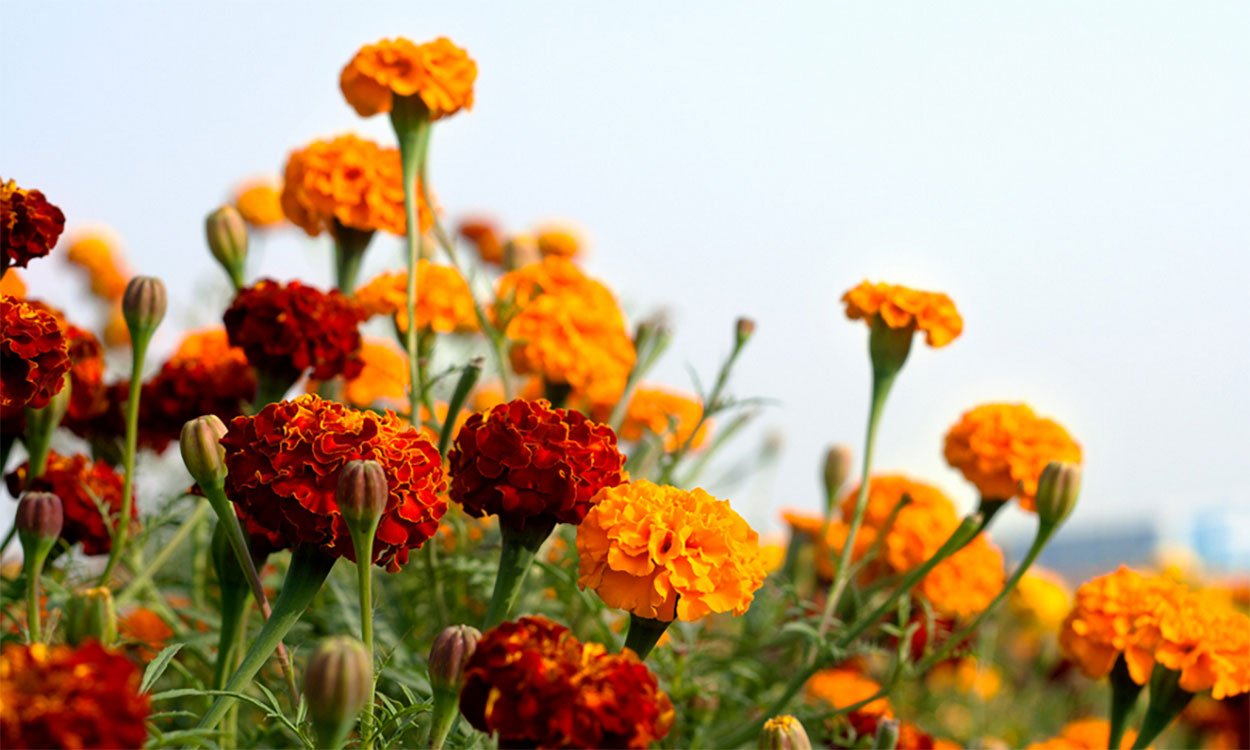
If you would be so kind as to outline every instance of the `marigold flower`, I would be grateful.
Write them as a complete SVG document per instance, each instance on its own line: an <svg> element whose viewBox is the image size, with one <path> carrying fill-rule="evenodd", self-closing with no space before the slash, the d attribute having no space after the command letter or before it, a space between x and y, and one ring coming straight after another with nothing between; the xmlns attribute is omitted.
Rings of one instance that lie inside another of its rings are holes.
<svg viewBox="0 0 1250 750"><path fill-rule="evenodd" d="M1081 719L1067 723L1058 737L1044 741L1028 744L1028 750L1103 750L1108 747L1110 740L1110 723L1103 719ZM1133 747L1137 737L1137 732L1131 728L1126 730L1120 744L1120 748L1125 749Z"/></svg>
<svg viewBox="0 0 1250 750"><path fill-rule="evenodd" d="M106 412L110 405L108 388L103 382L104 367L103 348L99 341L91 332L70 323L61 311L44 303L31 300L27 304L51 315L55 318L64 336L70 363L70 401L63 423L71 429L95 420ZM4 414L6 420L22 421L20 416ZM8 433L8 424L4 430Z"/></svg>
<svg viewBox="0 0 1250 750"><path fill-rule="evenodd" d="M1073 609L1064 622L1060 635L1060 644L1066 656L1077 664L1086 675L1093 678L1105 676L1110 672L1118 656L1123 653L1135 681L1144 685L1154 660L1149 650L1138 643L1138 629L1157 622L1159 613L1166 603L1183 595L1182 587L1170 579L1159 577L1146 577L1126 567L1122 567L1113 573L1093 579L1079 587Z"/></svg>
<svg viewBox="0 0 1250 750"><path fill-rule="evenodd" d="M909 328L918 329L924 332L928 346L939 348L953 341L962 331L963 321L950 298L946 294L914 290L903 286L864 282L845 293L842 299L846 306L846 314L849 319L864 319L870 326L877 315L891 328L898 329Z"/></svg>
<svg viewBox="0 0 1250 750"><path fill-rule="evenodd" d="M554 256L564 258L572 258L580 254L586 242L577 228L567 224L551 224L538 228L535 232L535 240L539 251L543 257Z"/></svg>
<svg viewBox="0 0 1250 750"><path fill-rule="evenodd" d="M137 646L138 654L143 661L150 661L167 645L167 641L175 635L175 631L155 612L143 607L138 607L118 621L118 629L122 638L134 642Z"/></svg>
<svg viewBox="0 0 1250 750"><path fill-rule="evenodd" d="M445 333L475 331L479 326L473 297L469 285L456 269L449 266L438 265L421 258L418 264L418 291L416 309L418 330ZM383 273L355 292L355 298L367 315L393 315L398 331L405 332L408 326L407 271Z"/></svg>
<svg viewBox="0 0 1250 750"><path fill-rule="evenodd" d="M25 407L41 408L47 405L49 400L65 386L64 376L72 367L65 336L56 315L30 303L5 296L0 299L0 411L9 416Z"/></svg>
<svg viewBox="0 0 1250 750"><path fill-rule="evenodd" d="M724 500L718 500L699 488L691 492L640 480L601 490L591 502L595 503L578 529L579 586L594 588L607 605L650 619L692 621L714 612L745 613L766 576L765 562L759 546L758 534Z"/></svg>
<svg viewBox="0 0 1250 750"><path fill-rule="evenodd" d="M665 451L673 452L690 441L690 449L697 449L703 444L709 431L710 423L706 421L699 425L703 412L702 402L696 397L687 396L657 388L639 388L634 391L618 434L622 439L635 441L640 440L649 434L661 437Z"/></svg>
<svg viewBox="0 0 1250 750"><path fill-rule="evenodd" d="M123 479L110 465L99 461L93 462L83 455L63 456L54 451L49 451L44 474L27 485L28 462L22 464L5 477L10 495L17 497L24 488L34 491L51 492L62 499L64 519L61 538L69 545L82 541L84 555L106 554L111 550L111 534L97 505L97 501L115 518L121 514ZM132 519L137 519L137 509L132 506Z"/></svg>
<svg viewBox="0 0 1250 750"><path fill-rule="evenodd" d="M853 705L876 695L880 691L881 685L865 675L856 668L836 667L822 670L813 675L805 684L805 692L810 698L827 703L833 708L838 709ZM888 697L882 696L860 707L857 712L891 719L894 714Z"/></svg>
<svg viewBox="0 0 1250 750"><path fill-rule="evenodd" d="M20 300L26 298L26 285L16 270L11 269L0 275L0 296L5 296Z"/></svg>
<svg viewBox="0 0 1250 750"><path fill-rule="evenodd" d="M140 747L147 738L146 720L149 713L149 697L139 692L141 674L135 665L123 655L108 651L95 641L88 641L79 647L7 644L0 656L0 726L7 748L101 748Z"/></svg>
<svg viewBox="0 0 1250 750"><path fill-rule="evenodd" d="M1055 573L1035 566L1026 572L1010 595L1008 601L1009 607L1018 614L1035 622L1045 631L1057 631L1072 606L1072 594L1066 583Z"/></svg>
<svg viewBox="0 0 1250 750"><path fill-rule="evenodd" d="M65 219L61 210L47 201L43 193L39 190L18 188L14 180L5 181L0 177L0 226L3 230L3 257L0 262L3 268L13 267L26 267L30 260L47 255L55 245L64 228Z"/></svg>
<svg viewBox="0 0 1250 750"><path fill-rule="evenodd" d="M322 380L341 375L350 379L358 375L363 366L359 352L362 341L357 327L363 319L363 313L357 304L337 291L323 292L294 280L286 284L266 279L238 292L223 317L230 344L244 350L250 364L261 372L293 381L311 367L311 377Z"/></svg>
<svg viewBox="0 0 1250 750"><path fill-rule="evenodd" d="M261 179L248 181L239 187L234 198L234 204L239 213L248 224L258 229L269 229L282 224L286 219L281 202L281 188L277 180Z"/></svg>
<svg viewBox="0 0 1250 750"><path fill-rule="evenodd" d="M502 231L495 222L489 219L480 217L473 217L461 221L457 228L458 233L474 246L483 262L499 265L504 264L504 237Z"/></svg>
<svg viewBox="0 0 1250 750"><path fill-rule="evenodd" d="M1050 419L1039 417L1025 404L987 404L967 411L945 437L945 458L952 467L960 470L985 498L1003 501L1017 495L1024 510L1034 510L1038 477L1050 461L1081 462L1081 448L1061 426Z"/></svg>
<svg viewBox="0 0 1250 750"><path fill-rule="evenodd" d="M440 497L444 482L441 460L434 444L412 427L405 427L391 411L383 415L351 409L308 393L293 400L268 405L256 415L235 417L221 442L226 451L226 495L259 526L276 537L278 545L317 544L328 554L356 560L349 530L338 509L334 497L342 465L353 459L373 459L382 465L390 484L389 506L379 522L371 561L394 572L408 562L409 550L418 548L436 533L447 503Z"/></svg>
<svg viewBox="0 0 1250 750"><path fill-rule="evenodd" d="M461 712L472 726L489 734L497 734L502 747L595 748L645 748L664 737L672 726L675 712L668 696L658 688L656 678L631 650L609 654L601 644L579 642L568 629L541 617L524 617L515 622L505 622L482 635L466 668L460 699Z"/></svg>
<svg viewBox="0 0 1250 750"><path fill-rule="evenodd" d="M379 404L388 408L406 408L406 394L410 377L406 354L388 339L364 337L359 355L364 365L359 374L345 383L340 396L346 404L359 408L368 408ZM310 380L305 388L308 393L317 393L321 385L320 381Z"/></svg>
<svg viewBox="0 0 1250 750"><path fill-rule="evenodd" d="M535 298L544 293L581 292L592 305L615 306L615 299L607 288L590 279L574 264L567 259L559 257L548 257L539 262L527 264L505 274L498 279L496 296L498 301L497 307L511 306L518 309L523 308Z"/></svg>
<svg viewBox="0 0 1250 750"><path fill-rule="evenodd" d="M502 522L524 529L528 524L582 523L599 489L615 486L626 480L623 455L619 452L615 433L606 425L593 422L577 411L554 408L545 400L517 399L482 413L471 414L458 432L448 458L452 480L450 495L470 516L499 515Z"/></svg>
<svg viewBox="0 0 1250 750"><path fill-rule="evenodd" d="M938 664L926 676L925 681L928 688L933 691L938 692L953 690L966 694L974 695L983 700L990 700L1000 692L1002 687L1002 673L995 664L979 662L975 657L967 656L961 658L948 660Z"/></svg>
<svg viewBox="0 0 1250 750"><path fill-rule="evenodd" d="M290 154L285 169L284 182L280 200L282 209L288 219L313 237L326 230L334 234L334 222L365 232L379 230L402 236L406 231L402 170L398 149L380 147L376 143L351 135L343 135L328 141L320 140ZM432 226L434 218L423 196L418 205L419 228L423 233Z"/></svg>
<svg viewBox="0 0 1250 750"><path fill-rule="evenodd" d="M980 534L960 550L941 562L923 579L917 588L917 592L931 602L939 613L954 616L972 616L984 610L1002 590L1005 581L1004 560L1001 551L989 541L985 534Z"/></svg>
<svg viewBox="0 0 1250 750"><path fill-rule="evenodd" d="M394 97L418 95L435 120L473 106L473 86L477 72L476 65L466 52L444 37L419 45L403 37L392 40L384 39L374 44L363 46L341 72L340 87L348 102L362 118L391 111Z"/></svg>
<svg viewBox="0 0 1250 750"><path fill-rule="evenodd" d="M87 273L92 293L98 298L105 301L119 301L122 297L131 274L119 260L120 239L111 230L101 227L76 231L70 242L66 257L70 263L81 268Z"/></svg>

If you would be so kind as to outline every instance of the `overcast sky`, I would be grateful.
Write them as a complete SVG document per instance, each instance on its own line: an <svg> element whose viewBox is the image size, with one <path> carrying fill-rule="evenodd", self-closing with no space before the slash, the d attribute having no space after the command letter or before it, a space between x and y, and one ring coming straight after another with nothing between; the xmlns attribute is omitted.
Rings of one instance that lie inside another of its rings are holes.
<svg viewBox="0 0 1250 750"><path fill-rule="evenodd" d="M1017 4L640 3L289 3L7 3L0 37L5 50L2 176L45 191L74 225L104 221L120 233L134 268L167 280L173 321L206 323L225 292L202 240L202 219L242 177L279 172L289 151L315 138L352 130L393 143L386 117L359 120L337 91L338 71L361 44L399 34L420 41L447 34L479 62L476 106L435 128L430 182L448 215L489 211L517 230L554 216L575 219L594 240L587 268L618 291L633 316L664 306L678 333L656 379L688 388L687 364L709 377L728 347L733 319L747 313L760 324L732 391L776 399L761 421L785 436L784 456L776 471L730 497L754 525L768 527L782 506L817 507L819 457L829 441L861 443L868 387L865 327L845 320L838 297L865 277L949 292L966 319L964 336L939 352L918 344L894 391L880 435L878 466L935 481L966 507L974 492L941 458L941 437L963 410L989 400L1022 400L1067 425L1086 450L1085 492L1073 525L1092 529L1113 519L1171 519L1204 508L1244 506L1250 439L1250 43L1250 3L1152 3L1134 2ZM328 243L292 233L265 243L265 273L329 284ZM33 294L63 305L81 291L52 260L27 275ZM369 269L398 264L398 241L379 239Z"/></svg>

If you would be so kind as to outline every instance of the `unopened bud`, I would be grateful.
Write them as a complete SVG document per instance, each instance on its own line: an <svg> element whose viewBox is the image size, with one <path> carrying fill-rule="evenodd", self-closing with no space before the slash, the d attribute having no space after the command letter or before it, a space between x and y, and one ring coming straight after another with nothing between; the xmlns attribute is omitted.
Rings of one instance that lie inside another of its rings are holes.
<svg viewBox="0 0 1250 750"><path fill-rule="evenodd" d="M122 300L122 312L133 340L151 335L160 324L165 316L167 301L165 285L159 278L147 276L138 276L131 279L127 285Z"/></svg>
<svg viewBox="0 0 1250 750"><path fill-rule="evenodd" d="M372 460L354 460L346 463L341 471L335 495L335 499L341 514L348 524L371 530L375 528L378 521L386 510L389 493L387 476L380 464Z"/></svg>
<svg viewBox="0 0 1250 750"><path fill-rule="evenodd" d="M539 262L542 258L535 240L531 235L517 235L506 242L504 246L503 255L505 269L514 270L523 266Z"/></svg>
<svg viewBox="0 0 1250 750"><path fill-rule="evenodd" d="M244 284L244 270L248 249L248 234L245 221L239 211L232 206L226 205L209 214L205 222L207 242L214 257L228 273L236 289L241 288Z"/></svg>
<svg viewBox="0 0 1250 750"><path fill-rule="evenodd" d="M434 640L428 659L429 678L431 686L436 690L444 690L458 694L464 682L464 671L477 646L481 633L476 628L465 625L454 625L443 629Z"/></svg>
<svg viewBox="0 0 1250 750"><path fill-rule="evenodd" d="M184 464L191 476L202 486L218 486L223 483L227 474L224 449L219 440L226 434L227 429L223 422L215 415L210 414L192 419L184 424L180 437L180 449Z"/></svg>
<svg viewBox="0 0 1250 750"><path fill-rule="evenodd" d="M874 750L895 750L899 739L900 728L898 720L886 719L882 719L878 725L877 732L873 746Z"/></svg>
<svg viewBox="0 0 1250 750"><path fill-rule="evenodd" d="M304 693L311 718L319 740L318 747L340 747L343 739L368 698L373 676L371 657L361 641L348 636L336 636L321 641L310 657L305 670Z"/></svg>
<svg viewBox="0 0 1250 750"><path fill-rule="evenodd" d="M27 492L20 499L16 513L15 524L24 548L29 543L38 544L43 541L50 547L60 535L64 518L62 501L57 495L46 492Z"/></svg>
<svg viewBox="0 0 1250 750"><path fill-rule="evenodd" d="M838 491L845 483L850 476L853 457L852 449L844 444L838 444L827 449L823 467L823 478L828 499L831 504Z"/></svg>
<svg viewBox="0 0 1250 750"><path fill-rule="evenodd" d="M759 750L811 750L812 744L802 724L794 717L790 715L781 715L767 720L759 737Z"/></svg>
<svg viewBox="0 0 1250 750"><path fill-rule="evenodd" d="M1043 524L1058 525L1073 511L1079 495L1081 479L1081 470L1078 464L1054 461L1049 463L1042 472L1038 480L1037 491L1035 496L1036 510Z"/></svg>
<svg viewBox="0 0 1250 750"><path fill-rule="evenodd" d="M95 639L105 646L113 644L117 639L117 624L113 598L110 590L106 587L97 587L75 593L68 599L65 609L65 638L70 645L77 645L86 639Z"/></svg>
<svg viewBox="0 0 1250 750"><path fill-rule="evenodd" d="M756 330L756 324L753 319L746 317L739 317L736 322L735 334L737 347L741 347L749 340Z"/></svg>

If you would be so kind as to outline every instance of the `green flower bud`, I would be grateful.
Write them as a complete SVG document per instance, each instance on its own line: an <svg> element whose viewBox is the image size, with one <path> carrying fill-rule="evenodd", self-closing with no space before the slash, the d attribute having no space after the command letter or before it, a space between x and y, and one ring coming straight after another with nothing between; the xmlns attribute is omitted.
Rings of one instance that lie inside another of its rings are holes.
<svg viewBox="0 0 1250 750"><path fill-rule="evenodd" d="M236 290L244 286L244 270L248 249L248 234L246 224L240 213L232 206L226 205L209 214L205 221L206 236L209 247L214 257L228 273Z"/></svg>
<svg viewBox="0 0 1250 750"><path fill-rule="evenodd" d="M223 422L215 415L206 415L190 420L184 424L180 437L180 449L184 464L191 476L202 486L219 486L224 482L227 472L224 460L224 449L219 440L226 434L227 429Z"/></svg>
<svg viewBox="0 0 1250 750"><path fill-rule="evenodd" d="M802 724L794 717L790 715L781 715L770 719L766 721L759 737L759 750L811 750L812 744Z"/></svg>
<svg viewBox="0 0 1250 750"><path fill-rule="evenodd" d="M748 317L739 317L736 322L735 327L735 343L736 347L741 348L753 335L756 329L756 324L754 320Z"/></svg>
<svg viewBox="0 0 1250 750"><path fill-rule="evenodd" d="M481 634L476 628L464 625L454 625L443 629L436 637L430 651L428 662L430 684L436 690L444 690L458 694L463 684L465 668L475 650Z"/></svg>
<svg viewBox="0 0 1250 750"><path fill-rule="evenodd" d="M370 656L361 641L348 636L336 636L321 641L310 657L305 670L304 694L318 739L318 747L335 748L340 747L357 715L365 705L373 679L373 671Z"/></svg>
<svg viewBox="0 0 1250 750"><path fill-rule="evenodd" d="M41 547L51 548L60 535L63 525L63 505L61 499L55 494L44 492L26 492L18 503L15 522L22 546L29 552Z"/></svg>
<svg viewBox="0 0 1250 750"><path fill-rule="evenodd" d="M878 726L877 732L873 746L874 750L895 750L899 739L900 729L898 720L882 719Z"/></svg>
<svg viewBox="0 0 1250 750"><path fill-rule="evenodd" d="M110 590L106 587L97 587L74 593L67 602L65 609L65 638L70 645L77 645L86 639L94 639L106 646L117 642L117 624L113 598Z"/></svg>
<svg viewBox="0 0 1250 750"><path fill-rule="evenodd" d="M869 349L875 379L892 379L902 368L909 354L915 330L914 325L903 328L892 328L877 315L872 324L869 340Z"/></svg>
<svg viewBox="0 0 1250 750"><path fill-rule="evenodd" d="M849 478L852 468L853 454L851 448L843 444L829 447L826 453L823 468L823 478L827 497L831 504L836 497L837 492Z"/></svg>
<svg viewBox="0 0 1250 750"><path fill-rule="evenodd" d="M346 463L341 471L335 497L339 510L348 525L370 530L374 529L386 509L389 496L387 476L379 463L372 460L354 460Z"/></svg>
<svg viewBox="0 0 1250 750"><path fill-rule="evenodd" d="M1079 495L1081 479L1081 468L1076 464L1055 461L1048 464L1039 477L1035 499L1038 516L1043 524L1056 525L1062 523L1074 508Z"/></svg>
<svg viewBox="0 0 1250 750"><path fill-rule="evenodd" d="M167 299L165 286L159 278L146 276L136 276L127 284L122 301L122 311L133 340L150 337L163 320L166 311Z"/></svg>

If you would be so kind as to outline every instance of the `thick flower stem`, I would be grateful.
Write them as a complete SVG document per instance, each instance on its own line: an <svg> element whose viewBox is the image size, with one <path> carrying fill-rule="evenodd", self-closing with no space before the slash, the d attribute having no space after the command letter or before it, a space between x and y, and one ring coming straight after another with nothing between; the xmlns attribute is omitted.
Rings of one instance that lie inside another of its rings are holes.
<svg viewBox="0 0 1250 750"><path fill-rule="evenodd" d="M224 689L228 677L233 673L237 659L238 646L241 641L249 595L248 589L244 587L234 587L223 584L221 594L220 628L217 655L215 664L213 685L216 690Z"/></svg>
<svg viewBox="0 0 1250 750"><path fill-rule="evenodd" d="M543 523L531 518L526 528L518 528L506 523L501 523L502 547L499 567L492 596L483 625L482 631L490 629L507 619L521 592L525 578L539 549L554 529L554 522Z"/></svg>
<svg viewBox="0 0 1250 750"><path fill-rule="evenodd" d="M478 356L471 359L464 367L449 403L447 413L441 428L439 442L439 451L441 456L446 457L452 440L458 416L465 403L470 392L476 384L483 369L484 361L482 357Z"/></svg>
<svg viewBox="0 0 1250 750"><path fill-rule="evenodd" d="M348 227L335 220L334 224L335 246L335 273L336 285L340 292L349 296L353 294L361 265L368 246L373 236L373 231L364 231Z"/></svg>
<svg viewBox="0 0 1250 750"><path fill-rule="evenodd" d="M396 97L391 115L392 124L399 142L405 198L405 209L408 258L407 309L409 323L405 341L410 370L410 419L414 423L418 420L421 390L416 309L418 294L418 267L424 244L424 237L420 227L418 203L418 180L425 174L425 166L432 126L428 111L418 96Z"/></svg>
<svg viewBox="0 0 1250 750"><path fill-rule="evenodd" d="M433 694L432 722L429 747L440 750L444 747L447 738L459 713L458 693L450 690L435 688Z"/></svg>
<svg viewBox="0 0 1250 750"><path fill-rule="evenodd" d="M1115 749L1119 748L1128 723L1128 719L1137 701L1143 686L1139 685L1132 679L1122 653L1117 659L1110 674L1111 696L1109 747Z"/></svg>
<svg viewBox="0 0 1250 750"><path fill-rule="evenodd" d="M26 583L27 619L29 637L28 643L42 643L39 598L41 587L41 573L50 548L45 544L43 550L36 550L34 554L25 555L24 564Z"/></svg>
<svg viewBox="0 0 1250 750"><path fill-rule="evenodd" d="M625 642L624 648L632 649L638 656L640 660L645 660L649 653L664 634L672 622L642 617L631 613L630 623Z"/></svg>
<svg viewBox="0 0 1250 750"><path fill-rule="evenodd" d="M280 594L268 619L241 663L225 687L227 692L241 692L248 686L285 635L300 618L321 587L337 559L327 555L315 547L304 545L296 548L292 554L290 565ZM201 729L212 729L236 700L230 696L218 696L197 727Z"/></svg>
<svg viewBox="0 0 1250 750"><path fill-rule="evenodd" d="M1172 722L1192 699L1194 694L1183 689L1179 685L1180 673L1156 664L1150 680L1149 703L1135 742L1132 747L1136 750L1148 747Z"/></svg>
<svg viewBox="0 0 1250 750"><path fill-rule="evenodd" d="M371 676L366 693L366 698L361 713L361 749L368 750L372 747L373 731L374 676L372 673L374 662L372 591L372 551L379 517L373 519L372 524L362 524L348 523L356 557L361 628L361 640L369 657Z"/></svg>
<svg viewBox="0 0 1250 750"><path fill-rule="evenodd" d="M132 369L125 415L125 439L123 455L124 478L121 511L114 530L109 558L97 585L102 586L107 585L128 541L131 511L133 506L134 468L137 441L138 419L143 367L151 333L134 336L132 343Z"/></svg>
<svg viewBox="0 0 1250 750"><path fill-rule="evenodd" d="M298 374L293 378L288 375L276 375L257 370L257 390L253 406L254 412L258 412L267 405L281 401L294 383L298 380Z"/></svg>

